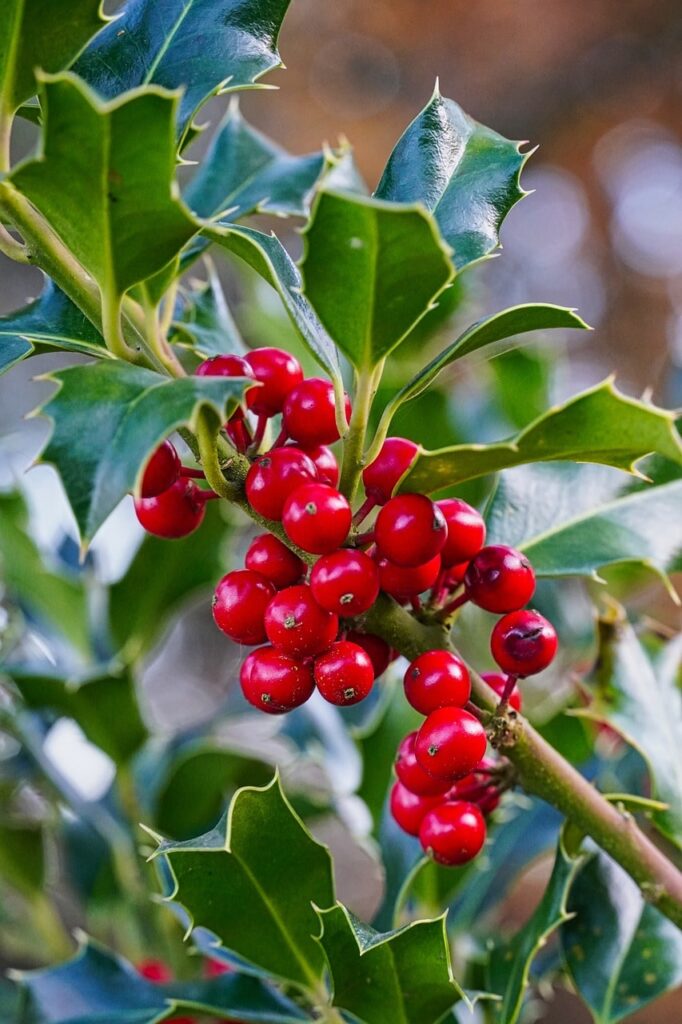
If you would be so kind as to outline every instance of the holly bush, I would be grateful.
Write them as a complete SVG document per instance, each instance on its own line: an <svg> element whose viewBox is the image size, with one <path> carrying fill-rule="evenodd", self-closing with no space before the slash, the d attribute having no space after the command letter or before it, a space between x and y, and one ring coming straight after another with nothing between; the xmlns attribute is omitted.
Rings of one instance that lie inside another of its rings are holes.
<svg viewBox="0 0 682 1024"><path fill-rule="evenodd" d="M542 350L522 347L530 332L587 327L574 310L540 302L511 307L466 325L470 269L498 253L500 224L525 193L519 180L528 155L436 91L397 142L374 192L365 188L348 145L295 157L248 124L233 97L281 64L276 41L289 0L129 0L115 19L103 18L98 0L5 0L0 18L0 250L44 272L38 299L0 320L0 368L46 352L72 354L47 375L53 391L38 412L51 426L41 460L56 468L80 532L80 551L44 552L31 538L21 491L0 495L0 558L4 608L1 654L0 855L4 956L16 966L0 989L3 1020L48 1024L149 1024L169 1019L383 1024L531 1020L530 982L572 985L599 1024L621 1021L682 979L682 807L680 645L656 620L650 605L652 572L677 601L669 575L682 567L682 446L672 413L622 393L611 378L547 409L552 369ZM141 680L166 649L165 683L187 712L193 691L169 652L174 629L191 618L187 641L198 659L211 589L222 663L220 711L167 733L150 716ZM95 799L75 787L44 743L55 721L72 720L111 765L111 786ZM105 585L87 549L120 502L132 503L146 534L122 578ZM507 896L537 862L547 867L520 923L506 916ZM299 263L255 214L304 222ZM229 93L231 98L199 161L193 163L207 99ZM9 146L17 117L32 121L40 135L34 154L13 163ZM380 897L362 899L363 873L380 881ZM318 837L335 821L335 857Z"/></svg>

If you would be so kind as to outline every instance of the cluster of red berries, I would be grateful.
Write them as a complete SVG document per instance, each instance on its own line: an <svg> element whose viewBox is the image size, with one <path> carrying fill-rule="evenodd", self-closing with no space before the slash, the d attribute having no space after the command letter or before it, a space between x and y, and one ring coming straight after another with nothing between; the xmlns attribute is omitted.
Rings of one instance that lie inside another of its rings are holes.
<svg viewBox="0 0 682 1024"><path fill-rule="evenodd" d="M167 963L157 958L148 958L137 964L137 971L143 977L154 984L168 984L174 981L174 975ZM202 965L202 974L207 979L215 978L231 972L231 968L223 962L215 959L205 959ZM197 1024L196 1019L184 1016L169 1019L166 1024ZM223 1018L216 1024L240 1024L242 1023L232 1018Z"/></svg>

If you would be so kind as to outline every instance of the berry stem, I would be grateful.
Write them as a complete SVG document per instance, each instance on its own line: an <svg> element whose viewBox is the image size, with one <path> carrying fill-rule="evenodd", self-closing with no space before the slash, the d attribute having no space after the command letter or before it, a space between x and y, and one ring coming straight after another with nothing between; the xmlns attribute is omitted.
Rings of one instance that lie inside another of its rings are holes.
<svg viewBox="0 0 682 1024"><path fill-rule="evenodd" d="M362 504L353 515L352 524L356 527L360 525L376 506L376 500L368 496Z"/></svg>
<svg viewBox="0 0 682 1024"><path fill-rule="evenodd" d="M271 448L273 449L281 447L285 445L288 439L288 433L285 427L282 426L281 430Z"/></svg>
<svg viewBox="0 0 682 1024"><path fill-rule="evenodd" d="M416 615L420 614L422 610L422 604L421 599L419 595L414 595L410 598L410 602L412 610Z"/></svg>
<svg viewBox="0 0 682 1024"><path fill-rule="evenodd" d="M374 542L375 534L373 530L372 530L357 534L352 539L355 547L365 547Z"/></svg>
<svg viewBox="0 0 682 1024"><path fill-rule="evenodd" d="M205 479L205 473L201 470L183 466L180 470L180 477L190 479Z"/></svg>
<svg viewBox="0 0 682 1024"><path fill-rule="evenodd" d="M195 500L205 503L211 500L218 499L222 496L214 491L203 489L197 489L195 496Z"/></svg>
<svg viewBox="0 0 682 1024"><path fill-rule="evenodd" d="M251 456L257 455L261 446L265 433L269 419L268 415L260 414L257 419L256 427L253 435L253 439L249 447L248 451Z"/></svg>
<svg viewBox="0 0 682 1024"><path fill-rule="evenodd" d="M497 715L505 712L510 698L518 680L518 675L510 673L507 677L503 692L502 692L498 706L496 710Z"/></svg>
<svg viewBox="0 0 682 1024"><path fill-rule="evenodd" d="M444 619L449 617L457 610L469 601L468 593L464 592L443 608L441 614Z"/></svg>

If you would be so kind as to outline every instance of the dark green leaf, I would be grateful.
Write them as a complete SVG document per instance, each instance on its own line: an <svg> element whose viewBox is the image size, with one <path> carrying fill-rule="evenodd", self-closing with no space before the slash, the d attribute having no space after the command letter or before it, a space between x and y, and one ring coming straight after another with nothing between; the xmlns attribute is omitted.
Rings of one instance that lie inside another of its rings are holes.
<svg viewBox="0 0 682 1024"><path fill-rule="evenodd" d="M376 192L378 198L405 203L421 202L434 214L442 234L453 250L453 259L458 270L485 256L499 245L498 231L502 222L513 205L525 195L519 184L520 173L527 156L519 152L519 143L508 140L470 118L455 102L441 96L437 87L428 104L408 127L392 152Z"/></svg>
<svg viewBox="0 0 682 1024"><path fill-rule="evenodd" d="M22 892L28 895L41 892L44 885L44 848L43 829L38 825L16 825L7 822L0 824L0 876Z"/></svg>
<svg viewBox="0 0 682 1024"><path fill-rule="evenodd" d="M210 268L207 282L187 297L180 319L176 321L174 325L182 335L187 334L191 337L195 350L204 357L227 353L244 354L246 347L228 308L219 278L214 270Z"/></svg>

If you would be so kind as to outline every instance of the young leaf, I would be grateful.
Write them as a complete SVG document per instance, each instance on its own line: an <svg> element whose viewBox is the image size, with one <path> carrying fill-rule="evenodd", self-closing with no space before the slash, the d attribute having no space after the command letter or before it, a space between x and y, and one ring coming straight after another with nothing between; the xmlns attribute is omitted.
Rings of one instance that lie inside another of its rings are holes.
<svg viewBox="0 0 682 1024"><path fill-rule="evenodd" d="M156 854L166 857L175 882L173 897L185 907L194 925L212 930L224 945L260 969L305 988L318 989L323 970L323 955L313 936L317 926L312 904L327 906L334 902L331 860L328 850L312 838L285 798L277 776L265 789L245 788L236 793L226 817L209 833L187 842L162 842Z"/></svg>
<svg viewBox="0 0 682 1024"><path fill-rule="evenodd" d="M682 934L676 926L645 901L639 889L626 872L600 850L594 854L580 871L571 889L567 910L575 916L561 927L561 939L565 963L578 992L589 1008L596 1024L615 1024L665 992L675 988L682 983Z"/></svg>
<svg viewBox="0 0 682 1024"><path fill-rule="evenodd" d="M318 910L322 930L319 940L328 962L333 988L333 1004L367 1024L435 1024L457 1001L466 997L453 976L444 917L428 921L418 921L390 933L380 933L359 921L340 903L327 910Z"/></svg>
<svg viewBox="0 0 682 1024"><path fill-rule="evenodd" d="M458 270L488 254L499 245L498 229L512 206L525 195L519 183L520 173L527 156L519 152L520 143L510 141L472 119L452 100L442 97L437 87L428 104L408 127L391 154L375 194L378 198L403 203L420 202L434 214L442 235L453 250L453 260Z"/></svg>
<svg viewBox="0 0 682 1024"><path fill-rule="evenodd" d="M46 376L60 385L59 390L39 410L53 420L53 433L41 457L42 461L53 464L58 470L84 541L89 541L121 499L136 487L148 457L155 447L179 426L187 425L193 430L201 406L209 406L226 420L239 402L249 382L241 378L187 377L172 380L148 370L117 361L69 367Z"/></svg>
<svg viewBox="0 0 682 1024"><path fill-rule="evenodd" d="M371 368L390 353L429 310L434 300L454 277L449 248L444 243L430 214L419 204L405 205L380 201L355 194L322 191L314 202L310 220L304 231L304 254L300 265L303 278L303 290L329 334L355 367Z"/></svg>
<svg viewBox="0 0 682 1024"><path fill-rule="evenodd" d="M246 347L228 308L219 278L211 266L209 270L208 279L204 284L185 298L184 307L180 316L173 324L181 336L190 335L196 351L206 358L215 355L226 353L245 354Z"/></svg>

